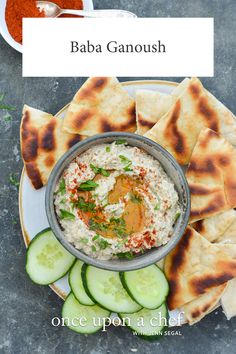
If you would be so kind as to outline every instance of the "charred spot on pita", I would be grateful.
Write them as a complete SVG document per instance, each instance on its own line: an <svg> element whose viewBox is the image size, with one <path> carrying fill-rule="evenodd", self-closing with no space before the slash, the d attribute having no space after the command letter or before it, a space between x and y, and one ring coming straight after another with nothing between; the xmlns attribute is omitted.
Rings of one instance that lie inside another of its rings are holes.
<svg viewBox="0 0 236 354"><path fill-rule="evenodd" d="M70 148L74 145L82 140L82 139L81 135L76 135L70 139L67 144L67 147Z"/></svg>
<svg viewBox="0 0 236 354"><path fill-rule="evenodd" d="M55 150L56 146L55 137L54 130L55 132L56 123L56 119L52 119L51 122L49 122L45 128L45 129L42 134L41 138L41 142L40 147L47 152Z"/></svg>
<svg viewBox="0 0 236 354"><path fill-rule="evenodd" d="M138 116L138 121L140 125L145 127L152 128L154 124L155 123L145 120L139 113Z"/></svg>
<svg viewBox="0 0 236 354"><path fill-rule="evenodd" d="M169 309L173 309L175 308L175 304L173 302L174 295L178 292L178 288L179 288L177 281L173 279L168 279L170 290L167 300L167 302Z"/></svg>
<svg viewBox="0 0 236 354"><path fill-rule="evenodd" d="M184 154L186 151L185 143L185 139L178 129L177 124L177 122L180 116L181 108L181 101L177 100L173 111L169 121L165 134L170 140L173 148L178 154Z"/></svg>
<svg viewBox="0 0 236 354"><path fill-rule="evenodd" d="M207 97L201 97L198 104L199 113L207 120L207 123L208 127L214 131L218 132L219 131L218 120L216 114L213 109L209 106L207 99ZM209 134L211 134L210 131Z"/></svg>
<svg viewBox="0 0 236 354"><path fill-rule="evenodd" d="M211 288L214 287L218 286L226 282L231 279L232 279L232 275L226 272L216 276L210 275L204 277L200 277L197 279L193 279L190 284L195 295L199 295L203 294Z"/></svg>
<svg viewBox="0 0 236 354"><path fill-rule="evenodd" d="M208 188L204 186L200 185L192 184L190 183L189 185L190 191L192 195L208 195L210 193Z"/></svg>
<svg viewBox="0 0 236 354"><path fill-rule="evenodd" d="M201 311L200 310L196 310L192 312L192 315L191 313L192 318L196 318L200 316L201 315Z"/></svg>
<svg viewBox="0 0 236 354"><path fill-rule="evenodd" d="M185 231L185 232L177 246L173 254L172 259L170 270L170 273L175 274L178 270L184 263L186 251L187 250L190 243L190 240L192 236L192 230L189 228L188 227Z"/></svg>
<svg viewBox="0 0 236 354"><path fill-rule="evenodd" d="M209 202L207 206L199 210L196 210L192 209L190 215L191 217L195 217L201 215L207 215L218 211L222 209L221 208L225 206L226 202L226 201L222 194L219 194Z"/></svg>
<svg viewBox="0 0 236 354"><path fill-rule="evenodd" d="M91 111L87 110L85 110L83 111L78 113L74 118L74 123L73 121L74 126L78 129L81 129L83 127L87 120L89 120L92 116L92 115Z"/></svg>
<svg viewBox="0 0 236 354"><path fill-rule="evenodd" d="M35 163L31 162L33 163L26 163L25 165L27 174L31 181L35 189L41 189L39 188L43 187L43 181L42 181L40 173Z"/></svg>
<svg viewBox="0 0 236 354"><path fill-rule="evenodd" d="M109 132L115 130L113 131L117 130L116 127L111 124L105 119L104 118L101 122L101 132Z"/></svg>
<svg viewBox="0 0 236 354"><path fill-rule="evenodd" d="M204 220L200 220L194 223L194 229L198 232L200 233L204 231L205 229L204 224Z"/></svg>
<svg viewBox="0 0 236 354"><path fill-rule="evenodd" d="M208 173L213 174L217 172L216 166L214 165L214 161L209 158L200 163L193 161L192 160L189 166L189 171L194 171L200 173Z"/></svg>
<svg viewBox="0 0 236 354"><path fill-rule="evenodd" d="M52 155L48 155L45 159L44 161L45 165L45 166L49 167L49 168L53 166L55 162L54 156Z"/></svg>
<svg viewBox="0 0 236 354"><path fill-rule="evenodd" d="M31 137L33 138L29 138L25 143L22 148L22 154L24 161L29 162L30 162L36 159L38 154L38 141L37 137Z"/></svg>
<svg viewBox="0 0 236 354"><path fill-rule="evenodd" d="M199 87L197 83L194 83L189 86L189 90L191 95L196 98L200 95L200 91Z"/></svg>
<svg viewBox="0 0 236 354"><path fill-rule="evenodd" d="M96 90L100 90L104 88L108 82L108 78L104 77L99 77L101 78L94 78L92 82L92 86L91 88Z"/></svg>
<svg viewBox="0 0 236 354"><path fill-rule="evenodd" d="M231 159L227 156L223 155L221 156L219 156L218 159L219 164L224 167L230 164L231 163Z"/></svg>

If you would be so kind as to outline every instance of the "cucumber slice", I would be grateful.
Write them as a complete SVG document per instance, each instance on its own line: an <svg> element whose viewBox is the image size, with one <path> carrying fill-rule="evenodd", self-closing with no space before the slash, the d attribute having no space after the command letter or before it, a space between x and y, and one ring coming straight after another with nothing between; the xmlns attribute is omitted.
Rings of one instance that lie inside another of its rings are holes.
<svg viewBox="0 0 236 354"><path fill-rule="evenodd" d="M71 292L67 297L63 305L62 310L62 316L64 319L66 326L75 331L76 332L86 334L91 334L96 332L102 328L106 320L110 316L110 312L102 308L97 305L90 306L86 306L79 303Z"/></svg>
<svg viewBox="0 0 236 354"><path fill-rule="evenodd" d="M81 261L77 260L76 262L71 269L69 275L69 284L73 293L75 297L80 303L80 304L89 306L94 305L94 303L88 296L84 289L81 274L81 270L84 263Z"/></svg>
<svg viewBox="0 0 236 354"><path fill-rule="evenodd" d="M119 273L100 269L90 266L84 264L82 268L82 278L84 287L87 293L93 301L97 303L104 308L109 310L113 312L122 312L131 313L136 312L141 309L141 306L132 300L131 298L123 287L119 277Z"/></svg>
<svg viewBox="0 0 236 354"><path fill-rule="evenodd" d="M169 291L169 286L166 278L164 274L160 268L156 265L152 265L138 270L126 272L121 272L120 275L121 281L123 285L131 297L138 303L143 307L150 309L155 309L159 307L165 301Z"/></svg>
<svg viewBox="0 0 236 354"><path fill-rule="evenodd" d="M26 271L33 282L42 285L48 285L63 277L67 273L71 267L75 260L75 257L73 256L66 250L64 248L56 238L50 228L48 228L38 233L31 242L27 251L26 260Z"/></svg>
<svg viewBox="0 0 236 354"><path fill-rule="evenodd" d="M118 313L119 317L125 322L126 326L130 328L136 335L144 339L150 340L154 340L158 339L162 336L164 331L168 326L168 321L169 317L168 314L168 310L165 303L158 308L153 310L146 309L142 309L134 314Z"/></svg>

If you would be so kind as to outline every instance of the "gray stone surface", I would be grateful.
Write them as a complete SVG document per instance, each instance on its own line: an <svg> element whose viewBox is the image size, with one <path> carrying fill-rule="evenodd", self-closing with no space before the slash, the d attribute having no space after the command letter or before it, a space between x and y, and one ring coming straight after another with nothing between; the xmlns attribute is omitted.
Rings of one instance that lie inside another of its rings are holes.
<svg viewBox="0 0 236 354"><path fill-rule="evenodd" d="M181 336L169 336L158 342L153 343L144 341L134 337L126 328L109 328L108 333L100 333L90 336L79 335L65 328L53 328L50 322L52 317L60 315L62 301L47 287L42 287L35 285L30 281L25 272L25 249L21 235L18 213L18 203L17 188L9 182L9 178L12 172L19 179L22 167L19 150L19 128L22 106L25 103L49 112L55 113L70 100L76 90L84 82L83 78L36 78L21 79L21 55L8 46L0 36L0 92L6 92L5 101L15 107L16 111L11 112L12 120L6 117L7 112L0 110L0 199L1 203L0 214L1 227L0 254L0 295L1 299L0 314L0 353L21 354L35 353L48 354L54 353L67 354L81 353L85 354L122 353L177 353L235 353L236 341L236 319L227 321L221 310L217 310L193 327L185 326L181 328ZM235 38L236 28L236 0L142 0L94 0L95 8L123 8L134 12L141 17L167 17L199 17L211 16L215 18L215 78L203 78L204 84L231 109L236 113L236 106L235 102L236 92L235 82L236 78L235 70L236 46Z"/></svg>

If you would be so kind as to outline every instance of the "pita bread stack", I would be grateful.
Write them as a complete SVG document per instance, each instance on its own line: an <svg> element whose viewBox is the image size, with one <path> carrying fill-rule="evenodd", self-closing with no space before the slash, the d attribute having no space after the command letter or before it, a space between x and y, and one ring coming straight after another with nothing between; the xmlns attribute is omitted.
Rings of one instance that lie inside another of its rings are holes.
<svg viewBox="0 0 236 354"><path fill-rule="evenodd" d="M190 220L195 221L206 218L236 207L236 150L224 137L209 129L203 129L200 133L196 144L193 151L186 175L189 184L191 196L191 209Z"/></svg>
<svg viewBox="0 0 236 354"><path fill-rule="evenodd" d="M216 305L226 286L226 282L234 278L236 273L236 261L231 257L232 253L228 255L227 250L209 242L192 228L188 226L181 240L175 249L166 257L165 264L165 273L169 281L170 287L170 294L168 298L168 305L170 309L185 308L185 315L190 318L190 322L195 322L204 316L204 314ZM236 248L233 253L236 255ZM215 288L220 287L219 290Z"/></svg>
<svg viewBox="0 0 236 354"><path fill-rule="evenodd" d="M110 77L93 77L88 79L75 95L68 109L63 125L64 130L70 133L91 136L99 133L115 131L132 132L136 132L136 124L135 103L134 99L130 97L116 78Z"/></svg>
<svg viewBox="0 0 236 354"><path fill-rule="evenodd" d="M227 283L223 283L222 285L214 287L211 290L204 294L187 303L181 307L181 311L183 311L185 316L185 320L191 325L195 324L212 311L219 306L219 301L223 299L227 299L227 297L231 295L228 293L232 292L232 284L230 287L228 283L234 283L236 279L232 279ZM236 245L228 244L215 244L220 250L226 253L226 254L236 260ZM228 307L228 299L225 303L226 310Z"/></svg>
<svg viewBox="0 0 236 354"><path fill-rule="evenodd" d="M52 115L30 107L25 105L23 109L23 113L20 130L20 136L22 157L23 159L27 174L34 188L38 189L47 183L51 171L58 160L66 151L76 143L84 138L83 136L67 133L62 130L63 121L61 119L53 117Z"/></svg>
<svg viewBox="0 0 236 354"><path fill-rule="evenodd" d="M181 165L186 165L189 163L192 152L198 138L200 131L204 128L209 128L221 134L234 144L236 143L236 123L234 115L221 103L212 95L206 91L200 81L196 77L186 82L177 92L178 96L177 99L170 109L150 130L145 133L145 136L158 143L169 151Z"/></svg>

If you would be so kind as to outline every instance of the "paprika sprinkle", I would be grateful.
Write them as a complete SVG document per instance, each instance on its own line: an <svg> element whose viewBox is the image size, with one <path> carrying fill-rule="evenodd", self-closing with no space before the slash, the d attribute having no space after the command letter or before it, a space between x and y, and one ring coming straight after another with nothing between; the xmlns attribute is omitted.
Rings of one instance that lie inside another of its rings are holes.
<svg viewBox="0 0 236 354"><path fill-rule="evenodd" d="M37 17L35 18L45 17L43 12L40 12L36 5L36 0L7 0L5 16L8 29L9 32L15 41L22 43L22 22L23 18L32 18ZM55 3L60 7L66 9L83 9L83 4L82 0L51 0ZM74 17L76 16L70 15L63 15L62 17Z"/></svg>

